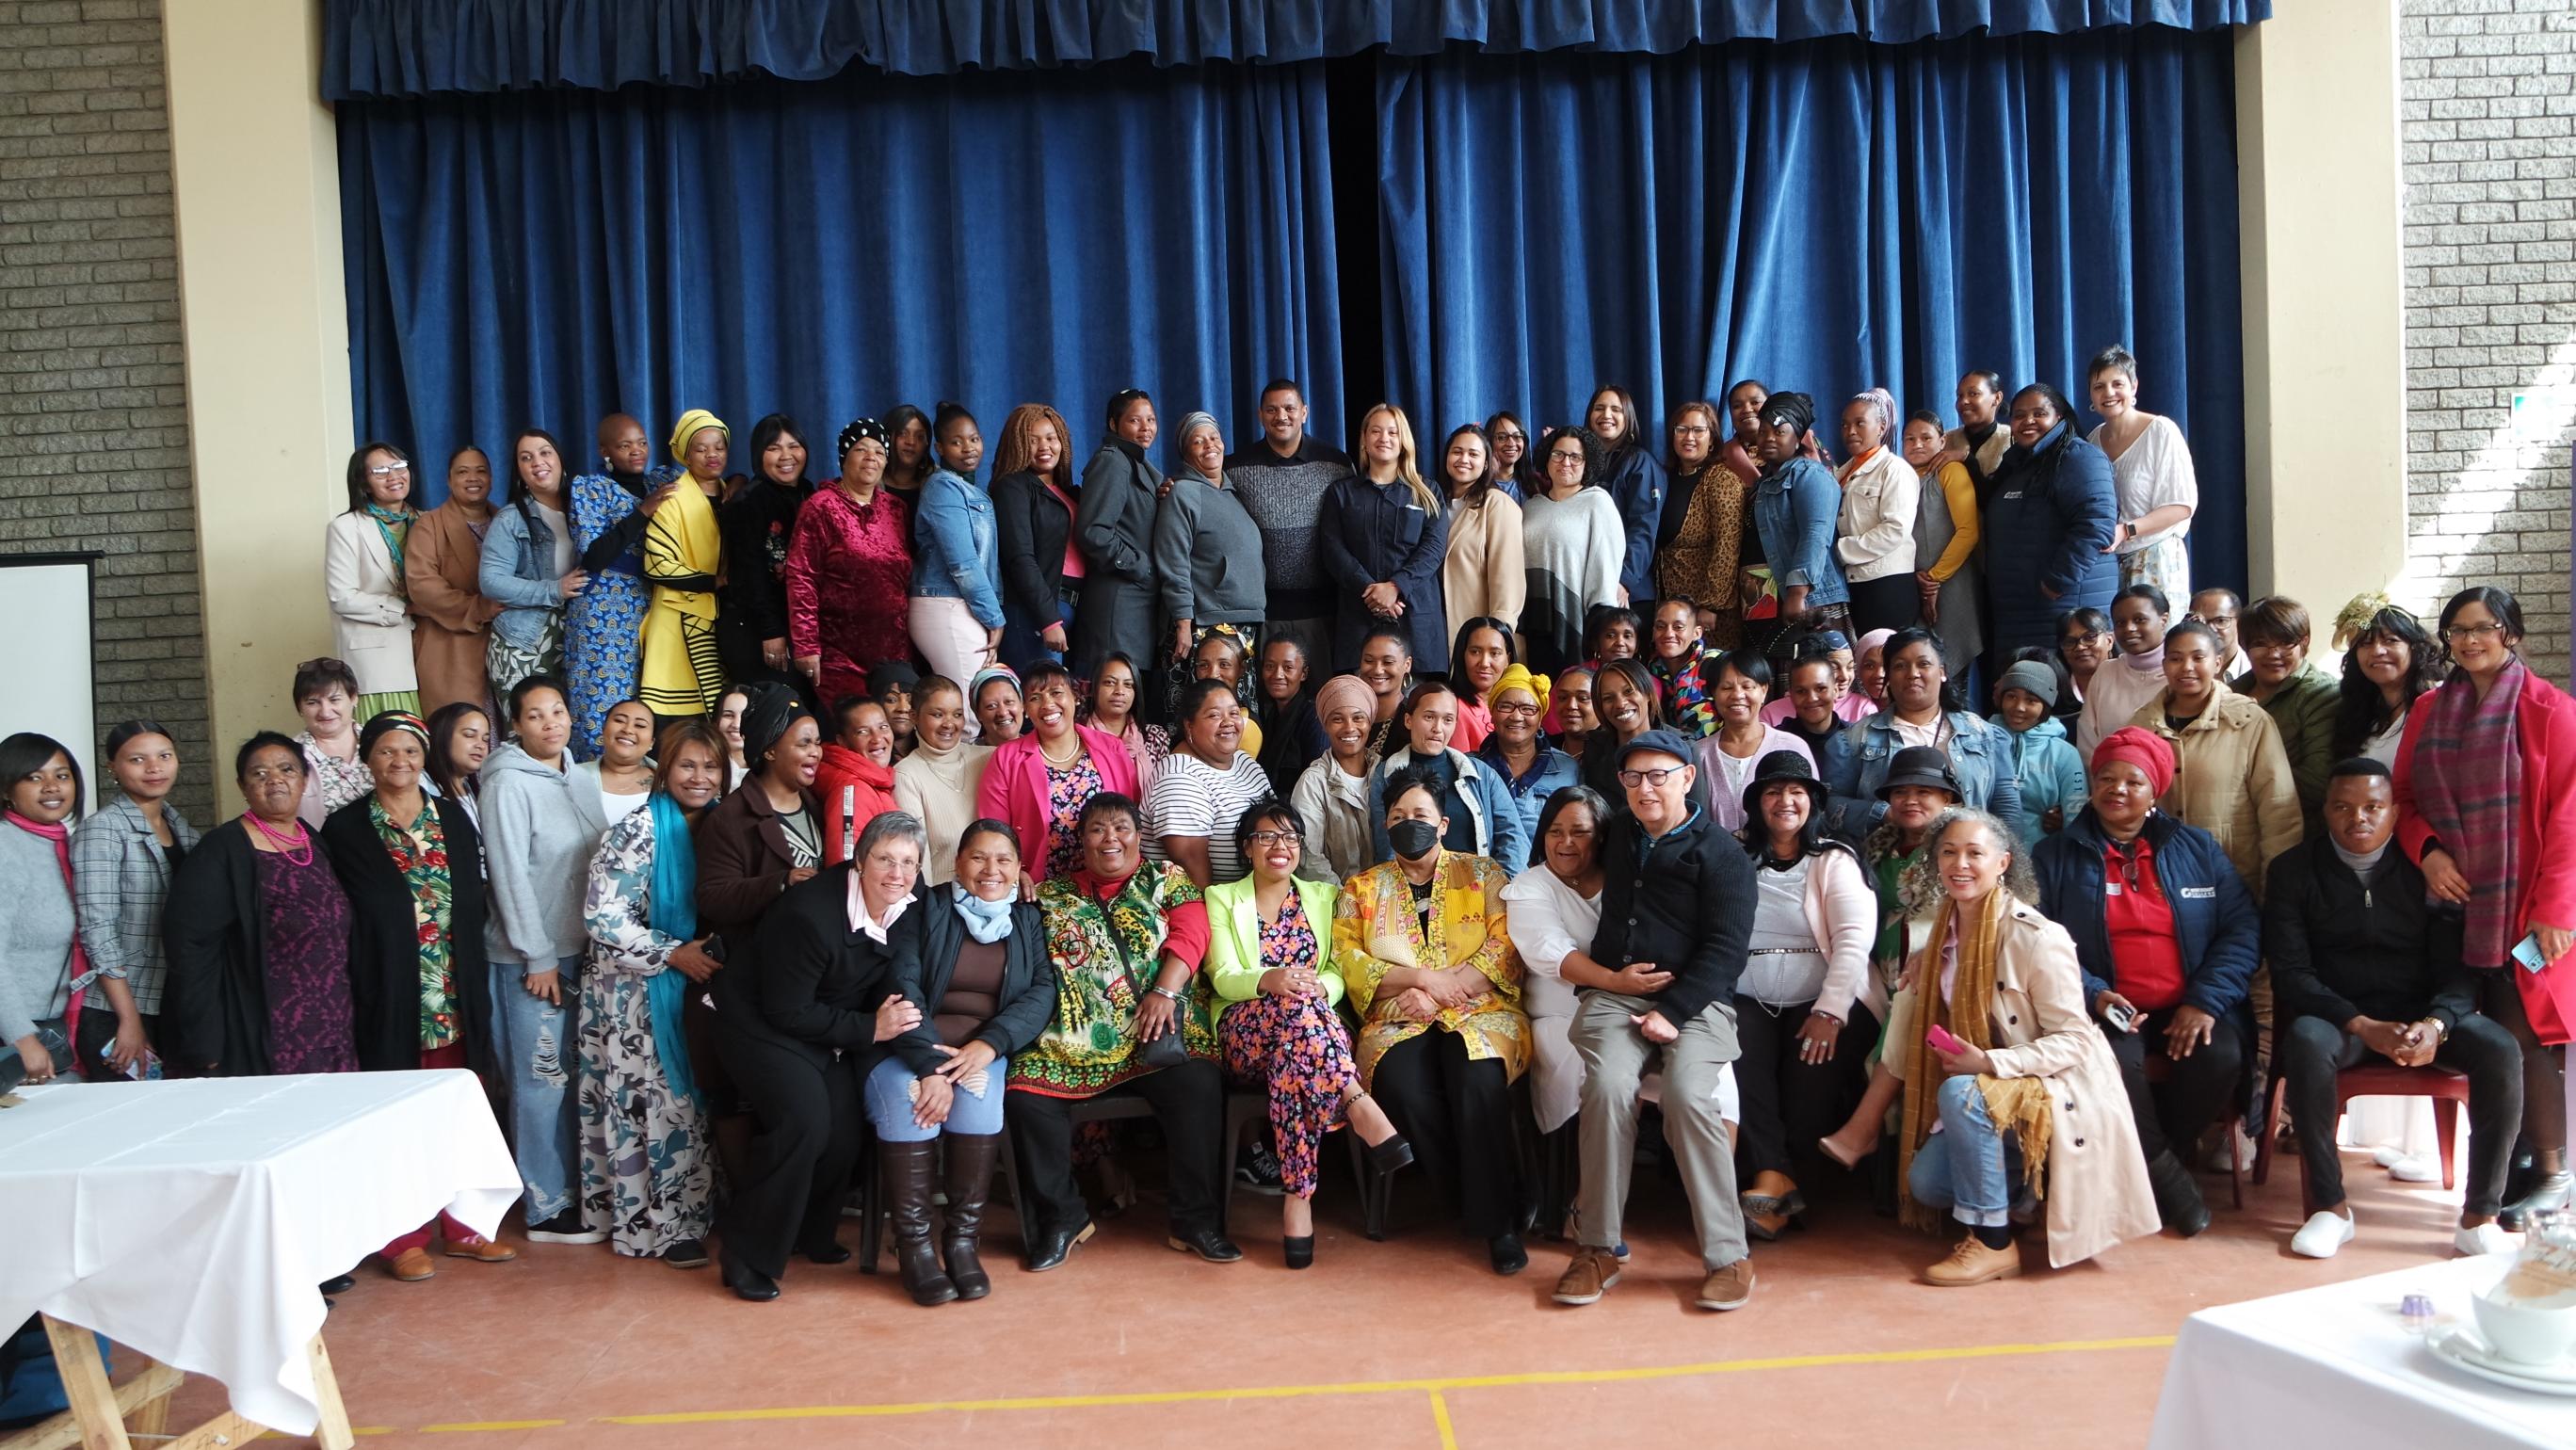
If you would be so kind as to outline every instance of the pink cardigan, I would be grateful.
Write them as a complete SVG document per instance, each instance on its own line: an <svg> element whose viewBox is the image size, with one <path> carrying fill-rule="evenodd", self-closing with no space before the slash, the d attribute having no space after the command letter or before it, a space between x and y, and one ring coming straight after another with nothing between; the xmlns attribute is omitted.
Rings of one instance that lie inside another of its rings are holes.
<svg viewBox="0 0 2576 1450"><path fill-rule="evenodd" d="M1031 882L1042 882L1047 875L1046 846L1049 818L1045 762L1034 730L996 748L985 769L977 795L977 814L1005 821L1018 833L1024 871ZM1123 740L1091 726L1079 724L1074 727L1106 789L1137 800L1139 793L1137 768Z"/></svg>
<svg viewBox="0 0 2576 1450"><path fill-rule="evenodd" d="M2529 673L2517 707L2517 729L2523 764L2522 820L2518 851L2524 875L2519 885L2515 919L2526 931L2532 922L2576 927L2576 701L2534 672ZM2507 963L2539 1041L2550 1044L2568 1043L2576 1033L2576 952L2570 952L2536 975ZM2402 741L2391 768L2398 811L2398 839L2408 856L2420 863L2433 831L2416 811L2411 762L2438 689L2424 693L2410 707Z"/></svg>
<svg viewBox="0 0 2576 1450"><path fill-rule="evenodd" d="M1888 1016L1888 995L1868 962L1878 924L1876 895L1856 853L1839 845L1830 845L1810 855L1805 888L1805 916L1817 942L1825 949L1828 963L1824 984L1812 1009L1848 1022L1855 1001L1883 1024Z"/></svg>

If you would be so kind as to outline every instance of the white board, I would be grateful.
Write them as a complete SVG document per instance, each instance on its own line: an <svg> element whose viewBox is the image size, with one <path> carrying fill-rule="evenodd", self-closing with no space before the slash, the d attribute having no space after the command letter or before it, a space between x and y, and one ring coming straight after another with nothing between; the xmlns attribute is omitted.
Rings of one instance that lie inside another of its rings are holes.
<svg viewBox="0 0 2576 1450"><path fill-rule="evenodd" d="M74 752L87 784L84 811L97 807L99 742L94 714L91 563L57 555L29 560L0 555L0 736L28 730L50 736Z"/></svg>

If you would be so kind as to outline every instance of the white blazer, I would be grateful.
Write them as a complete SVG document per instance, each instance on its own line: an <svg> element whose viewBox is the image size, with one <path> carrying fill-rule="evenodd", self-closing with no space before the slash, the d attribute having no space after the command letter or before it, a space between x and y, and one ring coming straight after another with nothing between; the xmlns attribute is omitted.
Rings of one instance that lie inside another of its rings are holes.
<svg viewBox="0 0 2576 1450"><path fill-rule="evenodd" d="M335 653L355 671L360 695L410 692L417 689L411 622L387 545L375 521L364 513L340 513L326 527L324 566L327 597L332 616Z"/></svg>
<svg viewBox="0 0 2576 1450"><path fill-rule="evenodd" d="M1914 525L1922 489L1915 472L1894 447L1883 445L1865 462L1856 467L1846 464L1841 476L1843 495L1838 524L1837 554L1849 582L1861 583L1916 571Z"/></svg>

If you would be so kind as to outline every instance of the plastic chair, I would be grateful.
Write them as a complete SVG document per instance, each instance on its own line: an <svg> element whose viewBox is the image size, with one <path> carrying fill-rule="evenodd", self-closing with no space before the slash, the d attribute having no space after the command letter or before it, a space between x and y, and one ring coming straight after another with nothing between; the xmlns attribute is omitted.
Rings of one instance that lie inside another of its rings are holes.
<svg viewBox="0 0 2576 1450"><path fill-rule="evenodd" d="M2455 1159L2460 1111L2468 1099L2469 1083L2464 1075L2440 1066L2402 1067L2373 1055L2373 1059L2336 1073L2336 1117L2338 1125L2350 1099L2367 1096L2419 1096L2432 1098L2442 1187L2447 1191L2455 1185ZM2277 1073L2287 1022L2276 1025L2273 1060L2277 1072L2270 1089L2270 1123L2282 1123L2287 1084ZM2277 1135L2267 1131L2258 1145L2252 1180L2258 1186L2267 1183ZM2304 1155L2300 1155L2303 1217L2317 1211L2307 1176Z"/></svg>

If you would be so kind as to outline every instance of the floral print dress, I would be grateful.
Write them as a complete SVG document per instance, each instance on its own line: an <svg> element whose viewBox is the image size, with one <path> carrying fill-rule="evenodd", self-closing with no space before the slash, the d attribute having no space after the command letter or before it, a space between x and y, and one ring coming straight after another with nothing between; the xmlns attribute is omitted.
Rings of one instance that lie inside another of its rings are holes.
<svg viewBox="0 0 2576 1450"><path fill-rule="evenodd" d="M590 942L581 983L578 1025L581 1210L585 1227L608 1232L617 1254L654 1257L683 1240L702 1239L711 1226L719 1170L704 1109L697 1101L674 1093L658 1061L647 995L647 979L669 969L670 954L684 943L648 925L656 839L653 810L633 811L609 831L590 867L584 913Z"/></svg>
<svg viewBox="0 0 2576 1450"><path fill-rule="evenodd" d="M641 651L641 632L651 593L643 577L640 550L631 550L595 574L567 606L562 664L568 679L573 726L571 749L576 760L595 759L599 753L606 714L615 704L635 694ZM609 475L585 474L572 479L566 503L577 558L635 513L641 498ZM665 465L646 474L643 485L648 491L678 474L676 466Z"/></svg>
<svg viewBox="0 0 2576 1450"><path fill-rule="evenodd" d="M1263 969L1317 970L1327 994L1286 998L1263 994L1228 1005L1217 1026L1229 1075L1264 1090L1285 1192L1310 1198L1318 1187L1320 1147L1326 1133L1344 1122L1345 1096L1360 1084L1351 1044L1331 1001L1337 981L1330 963L1323 960L1321 935L1305 914L1300 891L1291 888L1275 921L1260 926L1259 943Z"/></svg>
<svg viewBox="0 0 2576 1450"><path fill-rule="evenodd" d="M1081 812L1090 800L1106 787L1086 748L1070 766L1060 768L1046 762L1047 824L1044 846L1047 873L1050 877L1069 876L1084 862L1078 823Z"/></svg>

